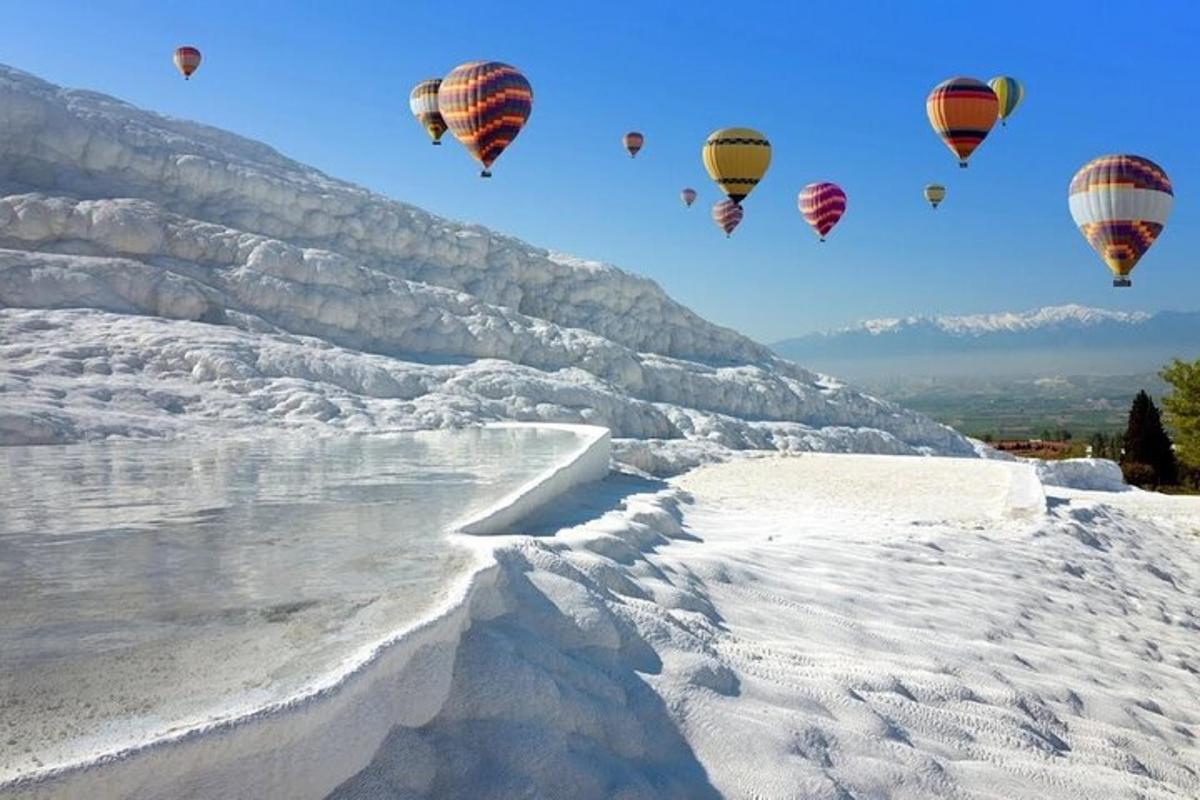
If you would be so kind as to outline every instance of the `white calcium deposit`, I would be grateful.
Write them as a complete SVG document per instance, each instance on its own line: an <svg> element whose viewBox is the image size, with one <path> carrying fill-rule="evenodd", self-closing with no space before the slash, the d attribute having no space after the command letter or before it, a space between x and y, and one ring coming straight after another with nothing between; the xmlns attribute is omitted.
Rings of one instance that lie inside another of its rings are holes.
<svg viewBox="0 0 1200 800"><path fill-rule="evenodd" d="M282 156L266 146L210 127L157 115L93 92L63 89L9 67L0 67L0 386L0 443L66 442L115 435L154 436L232 428L311 427L368 431L442 427L505 419L608 425L619 440L615 452L666 469L679 469L719 450L752 448L973 455L968 442L947 427L804 370L731 330L707 322L669 298L654 282L613 267L556 255L480 227L455 223L331 178ZM647 452L643 442L699 441L689 454L670 443Z"/></svg>

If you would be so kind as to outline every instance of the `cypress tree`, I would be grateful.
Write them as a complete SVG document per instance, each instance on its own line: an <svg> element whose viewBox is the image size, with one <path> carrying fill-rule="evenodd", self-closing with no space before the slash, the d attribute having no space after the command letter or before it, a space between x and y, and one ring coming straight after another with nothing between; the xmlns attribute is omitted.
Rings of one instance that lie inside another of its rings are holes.
<svg viewBox="0 0 1200 800"><path fill-rule="evenodd" d="M1121 465L1137 469L1136 465L1142 465L1150 471L1150 482L1154 485L1172 485L1178 483L1178 466L1170 441L1162 424L1160 413L1146 391L1140 391L1131 405L1124 441L1124 452Z"/></svg>

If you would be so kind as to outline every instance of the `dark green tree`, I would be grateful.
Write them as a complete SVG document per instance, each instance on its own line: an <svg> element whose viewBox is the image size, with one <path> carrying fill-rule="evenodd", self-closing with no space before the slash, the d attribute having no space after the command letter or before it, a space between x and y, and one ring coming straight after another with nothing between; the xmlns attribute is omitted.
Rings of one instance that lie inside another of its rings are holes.
<svg viewBox="0 0 1200 800"><path fill-rule="evenodd" d="M1115 457L1110 452L1108 439L1102 432L1097 432L1092 435L1090 441L1092 457L1102 459Z"/></svg>
<svg viewBox="0 0 1200 800"><path fill-rule="evenodd" d="M1124 438L1124 453L1120 462L1128 475L1137 475L1138 481L1156 485L1175 485L1178 481L1178 464L1169 438L1162 424L1160 413L1150 397L1144 390L1133 399Z"/></svg>

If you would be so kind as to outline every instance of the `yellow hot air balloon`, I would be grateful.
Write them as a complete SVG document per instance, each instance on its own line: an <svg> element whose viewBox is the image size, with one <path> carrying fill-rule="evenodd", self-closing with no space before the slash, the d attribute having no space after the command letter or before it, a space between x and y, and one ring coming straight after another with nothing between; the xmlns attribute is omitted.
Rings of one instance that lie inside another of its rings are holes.
<svg viewBox="0 0 1200 800"><path fill-rule="evenodd" d="M766 172L771 160L771 147L764 135L757 131L747 128L723 128L709 135L702 148L702 159L709 176L732 201L739 204L755 187Z"/></svg>
<svg viewBox="0 0 1200 800"><path fill-rule="evenodd" d="M939 184L927 184L924 189L924 197L935 210L945 197L946 193L945 187Z"/></svg>
<svg viewBox="0 0 1200 800"><path fill-rule="evenodd" d="M998 117L1005 127L1007 118L1011 116L1023 99L1024 91L1022 84L1014 78L1006 76L1000 76L990 79L988 84L998 99Z"/></svg>

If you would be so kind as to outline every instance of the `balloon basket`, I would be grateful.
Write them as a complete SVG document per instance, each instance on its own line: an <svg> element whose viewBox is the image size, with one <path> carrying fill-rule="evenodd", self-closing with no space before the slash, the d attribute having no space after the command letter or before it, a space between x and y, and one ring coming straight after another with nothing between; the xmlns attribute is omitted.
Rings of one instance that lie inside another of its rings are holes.
<svg viewBox="0 0 1200 800"><path fill-rule="evenodd" d="M436 140L432 142L433 147L434 146L441 146L442 143L440 141L436 141Z"/></svg>
<svg viewBox="0 0 1200 800"><path fill-rule="evenodd" d="M492 173L487 169L481 171L480 176L482 178L492 178Z"/></svg>
<svg viewBox="0 0 1200 800"><path fill-rule="evenodd" d="M1113 279L1112 284L1115 287L1126 288L1132 286L1132 282L1131 279L1123 277L1117 277Z"/></svg>

